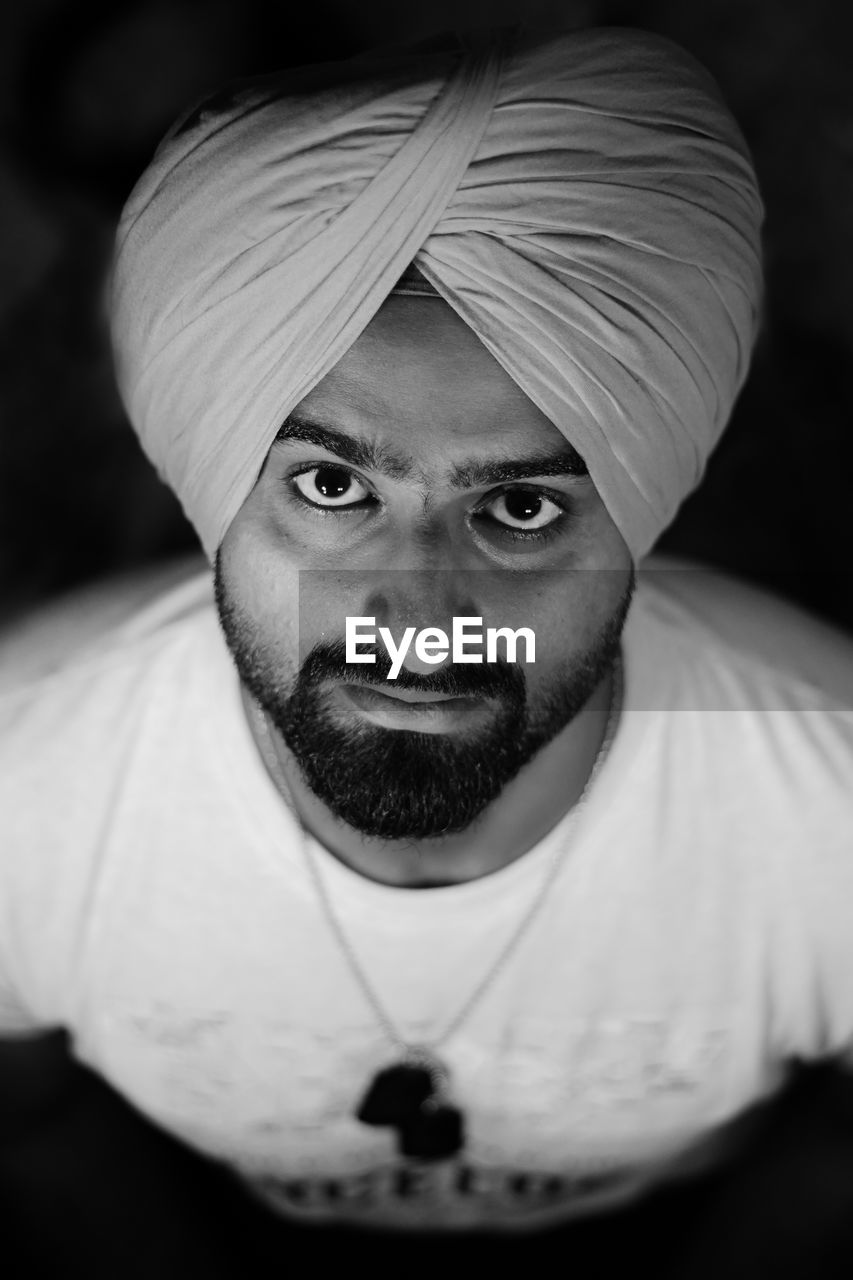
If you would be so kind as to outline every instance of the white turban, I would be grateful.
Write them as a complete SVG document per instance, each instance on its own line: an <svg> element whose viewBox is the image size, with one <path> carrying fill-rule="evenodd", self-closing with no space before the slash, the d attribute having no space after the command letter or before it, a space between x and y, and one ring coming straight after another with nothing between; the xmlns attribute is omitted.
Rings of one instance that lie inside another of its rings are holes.
<svg viewBox="0 0 853 1280"><path fill-rule="evenodd" d="M286 416L351 347L411 261L460 315L524 392L576 448L635 559L646 552L699 478L746 375L760 310L760 198L746 145L707 73L675 45L644 32L599 29L554 36L507 34L465 51L377 53L244 82L204 103L172 130L129 198L120 224L113 278L113 330L119 381L130 416L149 456L179 496L211 559L248 493Z"/></svg>

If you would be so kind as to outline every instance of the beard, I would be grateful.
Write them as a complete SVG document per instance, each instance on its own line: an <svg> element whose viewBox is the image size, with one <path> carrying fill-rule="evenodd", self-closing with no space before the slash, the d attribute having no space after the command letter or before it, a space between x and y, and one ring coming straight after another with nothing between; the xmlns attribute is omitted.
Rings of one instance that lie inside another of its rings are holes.
<svg viewBox="0 0 853 1280"><path fill-rule="evenodd" d="M221 627L241 680L285 742L310 790L337 818L365 836L389 841L437 839L469 828L527 763L580 713L616 661L635 582L634 573L619 604L589 644L562 667L532 706L523 668L503 662L479 665L446 665L426 678L403 668L393 683L398 688L464 698L487 699L496 709L488 724L470 732L430 734L341 720L330 704L329 690L339 684L377 686L387 682L391 664L388 654L360 646L375 655L375 665L359 665L355 677L342 641L320 642L311 649L294 678L283 683L280 659L258 633L258 627L242 613L226 589L218 554L215 567L215 597Z"/></svg>

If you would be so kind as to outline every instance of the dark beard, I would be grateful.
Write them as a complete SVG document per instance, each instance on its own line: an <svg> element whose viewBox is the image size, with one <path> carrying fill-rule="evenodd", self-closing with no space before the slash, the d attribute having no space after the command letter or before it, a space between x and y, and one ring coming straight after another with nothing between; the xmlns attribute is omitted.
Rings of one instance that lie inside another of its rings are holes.
<svg viewBox="0 0 853 1280"><path fill-rule="evenodd" d="M291 688L284 690L267 654L254 640L251 626L227 596L217 555L215 585L220 624L242 682L283 738L310 789L339 819L366 836L390 841L435 839L468 828L529 761L580 713L615 661L633 589L633 579L618 608L585 653L574 662L534 714L530 710L523 668L500 661L494 664L447 666L426 678L403 669L394 683L400 688L493 700L498 709L489 726L471 734L430 734L388 729L369 724L340 724L328 706L327 683L378 685L386 681L391 663L387 654L375 649L376 665L359 667L357 680L346 661L343 642L319 643L307 655Z"/></svg>

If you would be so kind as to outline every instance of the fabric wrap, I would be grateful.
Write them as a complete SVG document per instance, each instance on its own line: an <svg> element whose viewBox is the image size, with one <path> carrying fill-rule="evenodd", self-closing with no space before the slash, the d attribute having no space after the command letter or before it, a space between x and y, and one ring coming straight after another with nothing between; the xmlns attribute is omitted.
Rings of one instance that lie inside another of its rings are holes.
<svg viewBox="0 0 853 1280"><path fill-rule="evenodd" d="M173 127L128 200L119 227L110 296L119 387L147 454L180 498L211 559L257 477L280 424L360 335L410 261L417 266L530 398L575 446L635 558L644 555L699 478L745 377L760 313L760 198L747 148L709 75L676 45L646 33L608 28L550 36L515 32L445 51L395 50L242 82L204 102Z"/></svg>

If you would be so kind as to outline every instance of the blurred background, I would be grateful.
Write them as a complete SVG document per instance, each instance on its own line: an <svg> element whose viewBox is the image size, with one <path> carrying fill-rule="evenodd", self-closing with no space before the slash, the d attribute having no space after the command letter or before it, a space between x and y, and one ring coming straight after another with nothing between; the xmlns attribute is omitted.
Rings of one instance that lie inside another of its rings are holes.
<svg viewBox="0 0 853 1280"><path fill-rule="evenodd" d="M391 0L316 0L304 5L263 0L31 0L3 10L0 45L0 624L81 585L194 549L196 537L136 445L114 388L100 298L114 228L122 203L172 119L191 101L231 77L348 55L370 46L455 27L526 20L552 26L629 25L664 33L692 51L715 74L753 149L766 205L767 321L748 384L700 492L688 501L661 548L730 570L780 592L853 633L853 578L850 571L853 452L853 143L852 6L842 0L438 0L418 5Z"/></svg>

